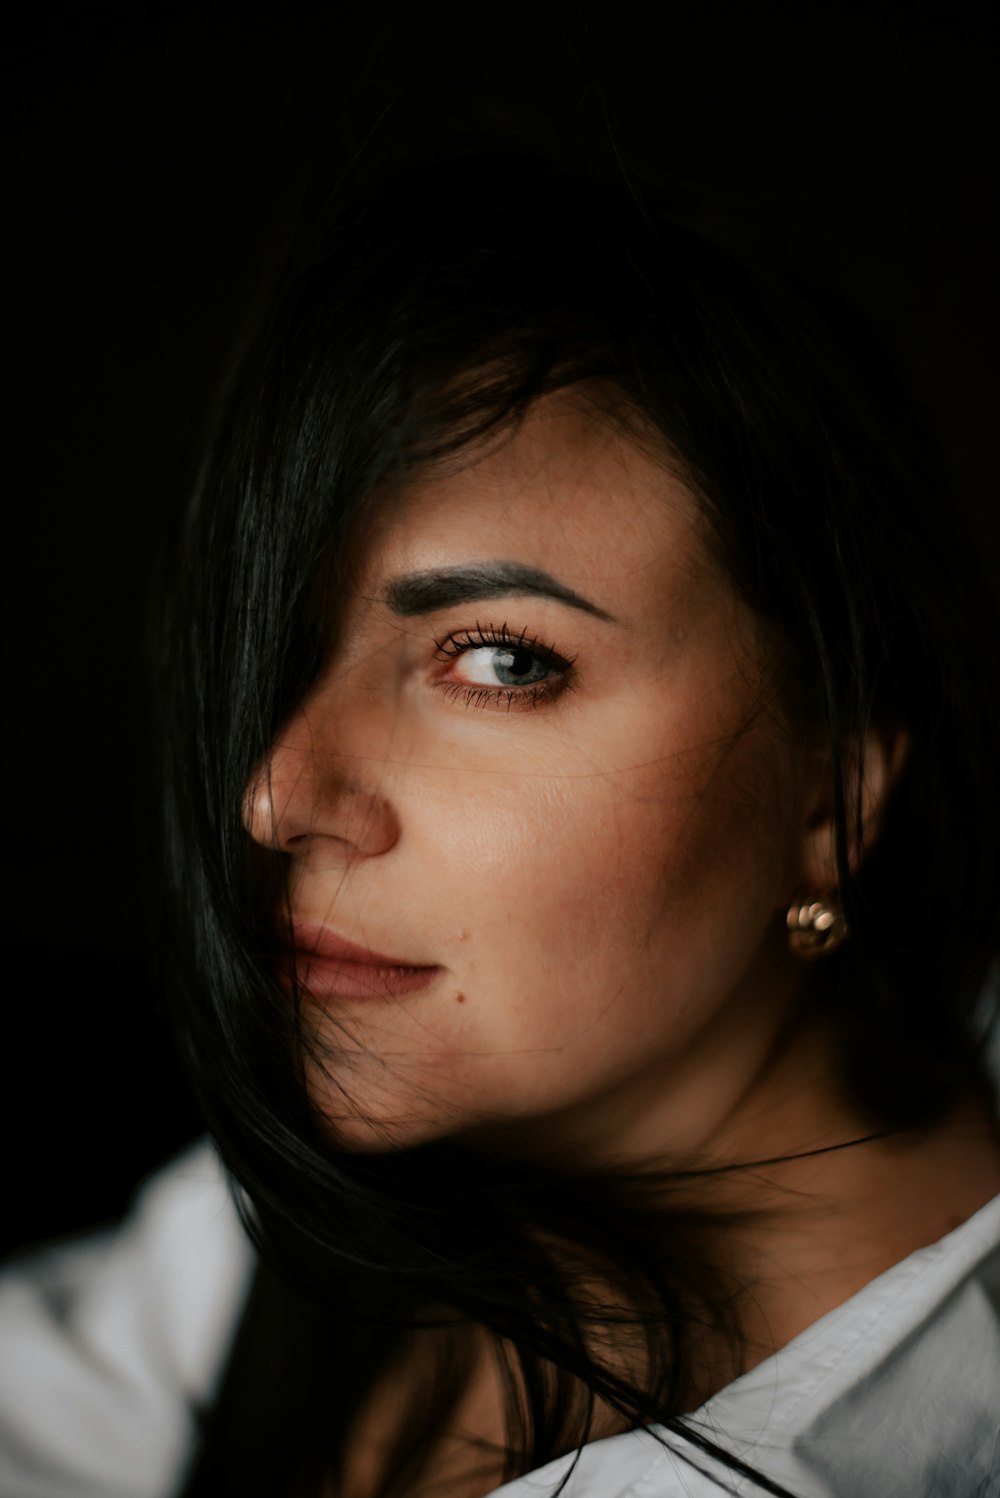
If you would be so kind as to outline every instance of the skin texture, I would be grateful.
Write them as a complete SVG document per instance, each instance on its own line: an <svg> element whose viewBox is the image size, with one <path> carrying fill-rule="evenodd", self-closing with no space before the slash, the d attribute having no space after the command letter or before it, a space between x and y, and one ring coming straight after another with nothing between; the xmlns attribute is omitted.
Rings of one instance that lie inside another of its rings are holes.
<svg viewBox="0 0 1000 1498"><path fill-rule="evenodd" d="M351 1148L385 1148L468 1130L512 1143L529 1128L532 1147L611 1161L706 1148L755 1081L803 981L803 967L788 954L782 917L794 893L817 887L809 862L826 793L824 765L785 720L766 633L710 559L695 501L665 467L627 441L577 392L539 404L518 433L474 462L423 478L386 503L371 530L335 648L317 685L281 734L251 802L254 836L290 854L292 911L378 953L443 969L432 986L409 996L333 1001L317 1012L319 1035L336 1050L337 1078L313 1075L313 1092L337 1139ZM383 602L389 580L429 568L500 559L541 567L613 617L609 621L539 595L480 600L401 620ZM530 703L526 688L484 701L474 683L496 682L495 650L441 656L477 628L528 636L573 664L557 690Z"/></svg>
<svg viewBox="0 0 1000 1498"><path fill-rule="evenodd" d="M257 842L286 854L292 915L401 962L439 966L433 981L412 994L305 1001L310 1097L332 1142L351 1151L387 1150L451 1136L474 1148L544 1154L561 1163L614 1168L758 1160L832 1148L873 1133L840 1086L833 1036L807 986L811 969L789 951L784 921L789 902L835 888L829 769L821 741L786 703L779 645L714 562L696 500L651 443L631 441L581 389L540 400L517 430L486 450L424 474L377 504L327 662L247 791L246 825ZM747 1214L706 1248L706 1261L748 1288L742 1318L749 1367L915 1248L935 1240L1000 1190L1000 1154L988 1114L971 1100L937 1127L697 1184L698 1204ZM609 618L536 593L508 593L402 618L386 601L392 581L435 568L513 561L546 571ZM486 1352L431 1470L457 1474L446 1491L473 1498L499 1479L476 1472L475 1439L503 1441L501 1386ZM422 1386L431 1346L425 1333L375 1389L359 1419L345 1493L370 1493L387 1434ZM541 694L497 686L497 650L476 631L536 644L560 657ZM864 846L871 844L906 745L902 734L885 731L866 742ZM723 1350L706 1343L690 1407L734 1376ZM597 1435L616 1430L615 1417L599 1405Z"/></svg>

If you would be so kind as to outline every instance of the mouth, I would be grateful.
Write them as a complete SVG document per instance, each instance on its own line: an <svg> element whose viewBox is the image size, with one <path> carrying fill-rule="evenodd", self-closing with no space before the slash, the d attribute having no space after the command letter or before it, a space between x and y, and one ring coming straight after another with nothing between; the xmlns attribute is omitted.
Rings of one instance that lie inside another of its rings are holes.
<svg viewBox="0 0 1000 1498"><path fill-rule="evenodd" d="M294 922L290 932L283 933L285 946L292 961L297 986L314 998L322 1000L395 998L418 991L428 986L444 970L438 965L417 964L402 958L390 957L349 941L328 928L310 923ZM290 974L287 970L279 977L290 987Z"/></svg>

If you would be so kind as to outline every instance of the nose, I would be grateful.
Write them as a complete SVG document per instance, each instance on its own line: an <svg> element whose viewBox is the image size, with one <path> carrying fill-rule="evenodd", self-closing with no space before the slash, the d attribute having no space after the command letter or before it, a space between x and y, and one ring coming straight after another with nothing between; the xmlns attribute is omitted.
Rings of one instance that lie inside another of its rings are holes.
<svg viewBox="0 0 1000 1498"><path fill-rule="evenodd" d="M291 854L322 854L339 863L358 856L373 856L388 851L398 839L400 829L396 814L384 793L373 784L372 760L343 753L331 741L325 716L307 702L281 729L269 755L248 782L243 809L244 824L254 841L269 849Z"/></svg>

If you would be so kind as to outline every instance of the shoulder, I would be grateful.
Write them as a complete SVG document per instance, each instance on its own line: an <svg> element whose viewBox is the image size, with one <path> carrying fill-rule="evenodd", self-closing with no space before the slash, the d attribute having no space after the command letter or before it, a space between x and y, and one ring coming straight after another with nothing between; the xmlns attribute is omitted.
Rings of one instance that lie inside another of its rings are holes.
<svg viewBox="0 0 1000 1498"><path fill-rule="evenodd" d="M663 1429L633 1431L585 1446L564 1491L564 1498L715 1498L741 1481L697 1446L698 1436L709 1438L799 1498L984 1498L1000 1491L1000 1422L995 1393L1000 1384L1000 1200L998 1196L948 1236L909 1256L706 1403L685 1421L694 1439L690 1442ZM543 1498L573 1466L572 1454L500 1488L492 1498ZM740 1492L763 1491L744 1478Z"/></svg>
<svg viewBox="0 0 1000 1498"><path fill-rule="evenodd" d="M944 1238L908 1256L707 1404L699 1414L746 1453L748 1443L761 1449L765 1470L808 1498L851 1492L854 1498L965 1498L989 1493L1000 1428L995 1391L1000 1385L1000 1197L996 1197Z"/></svg>
<svg viewBox="0 0 1000 1498"><path fill-rule="evenodd" d="M7 1265L0 1275L0 1333L5 1351L0 1367L0 1490L9 1498L82 1498L86 1495L155 1498L172 1490L193 1445L198 1410L210 1401L248 1290L254 1259L217 1156L208 1142L200 1142L149 1178L120 1227L38 1250Z"/></svg>

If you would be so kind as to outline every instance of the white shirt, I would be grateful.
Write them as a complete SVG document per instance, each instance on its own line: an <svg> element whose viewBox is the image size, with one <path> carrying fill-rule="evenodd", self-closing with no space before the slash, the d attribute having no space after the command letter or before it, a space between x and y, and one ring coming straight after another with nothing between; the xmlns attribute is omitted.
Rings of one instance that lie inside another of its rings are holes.
<svg viewBox="0 0 1000 1498"><path fill-rule="evenodd" d="M178 1490L195 1446L194 1406L211 1401L246 1296L254 1261L212 1146L202 1143L150 1179L121 1229L36 1253L0 1274L0 1498L168 1498ZM802 1498L1000 1498L1000 1201L999 1196L942 1240L907 1257L705 1404L690 1421ZM585 1446L564 1498L719 1498L721 1488L642 1429ZM552 1492L574 1459L571 1453L496 1490L497 1498L537 1498ZM690 1447L696 1465L748 1497L757 1489Z"/></svg>

